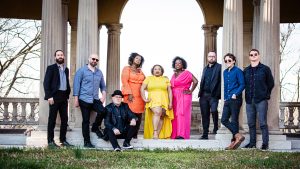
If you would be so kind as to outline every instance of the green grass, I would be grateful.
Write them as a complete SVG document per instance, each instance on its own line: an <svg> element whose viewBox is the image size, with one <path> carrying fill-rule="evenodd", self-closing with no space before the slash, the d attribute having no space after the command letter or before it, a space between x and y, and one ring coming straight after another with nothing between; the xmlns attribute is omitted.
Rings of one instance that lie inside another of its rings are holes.
<svg viewBox="0 0 300 169"><path fill-rule="evenodd" d="M129 151L117 152L97 150L89 150L77 148L71 149L24 149L13 148L9 149L0 149L0 168L7 169L11 168L22 169L29 169L49 168L53 169L58 168L69 169L90 168L170 168L237 168L249 168L253 169L258 168L300 168L300 153L273 152L254 150L219 151L197 150L188 149L176 151L166 150L158 150Z"/></svg>

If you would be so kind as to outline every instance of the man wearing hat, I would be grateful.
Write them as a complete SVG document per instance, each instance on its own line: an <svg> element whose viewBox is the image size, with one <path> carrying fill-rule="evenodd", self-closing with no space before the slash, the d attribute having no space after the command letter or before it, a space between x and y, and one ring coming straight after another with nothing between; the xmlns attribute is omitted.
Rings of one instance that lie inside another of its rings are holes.
<svg viewBox="0 0 300 169"><path fill-rule="evenodd" d="M106 108L106 112L107 114L105 120L105 134L106 134L114 149L114 151L121 151L121 147L119 145L117 141L117 139L125 139L123 144L123 148L126 149L131 149L134 147L130 145L130 142L135 133L137 129L136 124L137 119L138 119L130 109L127 103L122 102L123 95L121 91L119 90L115 90L111 96L112 96L112 103L108 104L105 108Z"/></svg>

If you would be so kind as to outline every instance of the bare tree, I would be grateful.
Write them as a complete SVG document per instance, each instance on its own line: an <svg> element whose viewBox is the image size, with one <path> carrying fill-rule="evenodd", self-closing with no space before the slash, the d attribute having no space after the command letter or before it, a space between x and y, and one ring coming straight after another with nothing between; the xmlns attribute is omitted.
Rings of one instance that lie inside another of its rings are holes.
<svg viewBox="0 0 300 169"><path fill-rule="evenodd" d="M5 97L11 96L10 95L13 90L16 95L21 94L27 94L32 92L28 90L34 81L39 81L39 64L38 60L40 55L41 31L41 25L39 21L26 20L6 19L2 18L0 21L0 96Z"/></svg>
<svg viewBox="0 0 300 169"><path fill-rule="evenodd" d="M299 101L299 80L300 66L299 62L300 60L300 56L299 54L295 54L295 50L298 50L293 47L293 42L292 38L295 34L295 32L300 29L296 27L298 26L298 25L294 23L290 23L286 24L282 24L281 26L280 39L280 66L281 64L280 73L280 83L281 97L281 101ZM294 80L290 78L295 76ZM296 46L299 51L299 48L296 44Z"/></svg>

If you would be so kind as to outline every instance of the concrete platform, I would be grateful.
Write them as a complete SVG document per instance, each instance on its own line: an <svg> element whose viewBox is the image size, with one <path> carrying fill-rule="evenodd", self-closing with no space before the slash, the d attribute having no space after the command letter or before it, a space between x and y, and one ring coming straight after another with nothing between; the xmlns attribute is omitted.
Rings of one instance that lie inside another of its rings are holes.
<svg viewBox="0 0 300 169"><path fill-rule="evenodd" d="M195 149L222 150L229 144L232 136L231 134L218 134L216 135L209 135L209 140L199 140L200 135L192 135L190 140L185 140L161 139L156 140L150 139L143 139L143 135L139 135L137 139L132 139L131 144L137 149L162 149L166 148L175 150L188 148ZM24 146L29 147L47 147L47 131L31 131L31 136L27 136L20 134L4 134L0 135L0 147L6 146L20 147ZM270 143L269 148L273 151L285 151L300 150L300 139L287 139L285 135L270 135ZM82 134L80 128L76 128L71 131L67 131L67 141L72 144L79 147L83 147L83 139ZM112 150L112 147L110 143L98 138L95 133L91 133L91 142L95 145L97 149ZM55 142L59 143L59 132L55 130ZM261 135L258 135L257 140L257 147L261 147ZM249 142L249 135L245 135L246 139L240 147L242 147ZM123 143L123 140L118 140L121 147Z"/></svg>

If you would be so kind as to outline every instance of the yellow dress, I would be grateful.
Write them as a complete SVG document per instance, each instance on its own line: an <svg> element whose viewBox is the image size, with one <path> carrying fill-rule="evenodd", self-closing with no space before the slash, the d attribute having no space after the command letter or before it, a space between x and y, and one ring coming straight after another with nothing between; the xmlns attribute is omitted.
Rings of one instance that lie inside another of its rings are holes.
<svg viewBox="0 0 300 169"><path fill-rule="evenodd" d="M171 137L172 129L172 125L171 121L174 119L173 110L169 110L168 107L169 104L168 91L167 87L170 86L170 82L168 78L164 76L157 77L155 76L149 76L144 80L143 84L147 84L148 99L150 99L150 102L146 103L145 108L145 113L144 134L144 138L147 139L152 139L153 137L153 130L154 132L152 120L153 114L153 113L150 108L162 106L161 107L166 110L166 116L164 116L163 126L159 135L159 138L164 139L169 138Z"/></svg>

